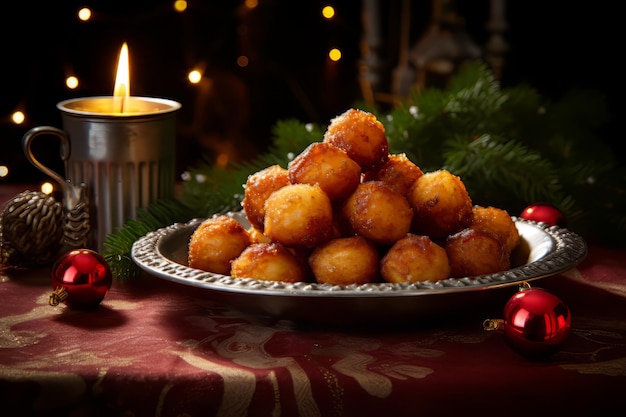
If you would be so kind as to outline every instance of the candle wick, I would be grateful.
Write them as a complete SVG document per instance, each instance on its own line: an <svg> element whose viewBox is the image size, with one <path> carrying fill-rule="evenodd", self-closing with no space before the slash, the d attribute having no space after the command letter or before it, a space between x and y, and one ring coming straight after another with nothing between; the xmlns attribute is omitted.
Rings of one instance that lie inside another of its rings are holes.
<svg viewBox="0 0 626 417"><path fill-rule="evenodd" d="M124 111L125 103L125 99L126 97L122 95L115 95L113 96L112 107L112 111L116 113L123 113Z"/></svg>

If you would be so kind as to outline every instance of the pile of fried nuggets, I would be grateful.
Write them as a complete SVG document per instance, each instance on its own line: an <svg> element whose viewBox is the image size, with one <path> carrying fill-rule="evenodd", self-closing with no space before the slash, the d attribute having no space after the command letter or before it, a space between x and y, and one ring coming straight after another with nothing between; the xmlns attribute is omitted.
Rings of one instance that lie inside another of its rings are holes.
<svg viewBox="0 0 626 417"><path fill-rule="evenodd" d="M510 268L512 252L520 238L513 219L504 209L474 205L461 179L444 169L425 173L404 154L390 154L384 126L373 114L357 109L350 109L331 120L321 142L314 142L292 160L286 169L276 164L250 175L244 186L243 210L251 227L246 228L232 217L220 214L204 220L193 233L188 243L188 262L191 267L218 274L269 281L300 282L316 282L322 284L345 285L382 282L408 283L496 273Z"/></svg>

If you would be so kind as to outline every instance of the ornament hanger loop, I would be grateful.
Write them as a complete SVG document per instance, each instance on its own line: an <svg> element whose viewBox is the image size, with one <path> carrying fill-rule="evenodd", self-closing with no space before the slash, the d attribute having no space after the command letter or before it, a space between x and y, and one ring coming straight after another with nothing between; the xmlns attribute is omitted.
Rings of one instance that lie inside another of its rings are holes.
<svg viewBox="0 0 626 417"><path fill-rule="evenodd" d="M50 294L49 299L49 305L53 306L57 306L68 298L69 294L66 288L61 286L59 286Z"/></svg>
<svg viewBox="0 0 626 417"><path fill-rule="evenodd" d="M503 331L504 326L506 322L502 319L487 319L483 322L483 326L484 330L491 331Z"/></svg>

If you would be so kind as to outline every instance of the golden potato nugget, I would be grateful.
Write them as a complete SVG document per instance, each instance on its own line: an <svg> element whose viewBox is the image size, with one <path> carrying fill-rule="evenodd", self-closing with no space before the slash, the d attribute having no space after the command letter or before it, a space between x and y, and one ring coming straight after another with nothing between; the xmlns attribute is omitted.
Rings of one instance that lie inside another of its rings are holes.
<svg viewBox="0 0 626 417"><path fill-rule="evenodd" d="M251 243L266 243L271 242L271 238L270 240L262 231L253 226L248 227L248 231L250 238Z"/></svg>
<svg viewBox="0 0 626 417"><path fill-rule="evenodd" d="M451 272L451 276L456 278L461 277L489 274L504 271L510 269L510 260L509 255L504 249L502 244L491 234L487 232L475 229L465 229L448 237L445 245L445 249L448 256Z"/></svg>
<svg viewBox="0 0 626 417"><path fill-rule="evenodd" d="M421 168L409 160L405 153L389 155L388 159L384 164L369 171L363 174L363 182L370 181L381 181L392 187L402 195L407 196L409 191L416 179L423 175Z"/></svg>
<svg viewBox="0 0 626 417"><path fill-rule="evenodd" d="M272 193L266 201L265 206L265 213L264 234L272 240L289 247L300 246L311 248L331 239L333 232L333 209L329 198L319 185L301 184L289 184Z"/></svg>
<svg viewBox="0 0 626 417"><path fill-rule="evenodd" d="M439 170L425 173L416 180L410 190L407 198L414 212L413 222L411 232L420 235L427 235L436 240L442 239L467 227L471 221L472 215L472 201L461 179L446 170Z"/></svg>
<svg viewBox="0 0 626 417"><path fill-rule="evenodd" d="M315 248L309 257L309 264L317 282L322 284L345 285L371 283L379 280L379 254L374 244L360 236L333 239Z"/></svg>
<svg viewBox="0 0 626 417"><path fill-rule="evenodd" d="M226 275L230 274L230 262L241 254L241 253L251 242L248 231L237 221L231 217L224 215L216 215L203 221L192 234L188 246L188 263L190 267L214 273Z"/></svg>
<svg viewBox="0 0 626 417"><path fill-rule="evenodd" d="M271 193L284 186L290 183L288 170L278 165L273 165L249 175L244 188L244 197L242 201L242 207L246 215L249 222L256 228L263 232L265 214L264 207L265 201Z"/></svg>
<svg viewBox="0 0 626 417"><path fill-rule="evenodd" d="M279 243L271 242L273 243L256 243L249 246L236 258L231 262L231 276L239 278L249 278L267 281L300 282L304 280L305 275L300 262L290 250Z"/></svg>
<svg viewBox="0 0 626 417"><path fill-rule="evenodd" d="M310 145L294 159L288 165L289 176L292 183L318 184L332 201L343 199L353 192L360 181L361 175L361 168L356 162L349 158L346 152L329 143L317 142Z"/></svg>
<svg viewBox="0 0 626 417"><path fill-rule="evenodd" d="M348 156L359 164L363 172L369 171L372 168L382 164L387 160L389 148L384 126L373 114L357 109L350 109L342 114L332 119L324 135L323 141L334 145L347 152Z"/></svg>
<svg viewBox="0 0 626 417"><path fill-rule="evenodd" d="M445 249L432 241L428 236L409 234L396 242L387 252L381 260L380 268L382 277L385 281L392 283L412 283L426 281L436 281L449 278L450 274L450 268L447 255Z"/></svg>
<svg viewBox="0 0 626 417"><path fill-rule="evenodd" d="M501 243L509 254L513 251L518 244L520 238L519 233L514 221L506 210L490 206L486 207L475 205L473 208L473 215L469 228L485 231L493 234Z"/></svg>
<svg viewBox="0 0 626 417"><path fill-rule="evenodd" d="M405 235L410 229L413 216L413 211L405 197L381 181L360 183L356 190L344 201L341 216L347 219L355 233L381 244L391 244Z"/></svg>

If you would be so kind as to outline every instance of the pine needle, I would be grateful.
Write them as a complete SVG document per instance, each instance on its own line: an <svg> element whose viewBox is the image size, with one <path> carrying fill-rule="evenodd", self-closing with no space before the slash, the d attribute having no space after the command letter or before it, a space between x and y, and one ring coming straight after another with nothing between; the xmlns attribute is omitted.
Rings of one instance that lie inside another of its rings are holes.
<svg viewBox="0 0 626 417"><path fill-rule="evenodd" d="M607 108L601 95L592 91L573 91L559 101L551 102L540 95L531 86L521 85L503 89L484 64L474 63L464 68L445 89L426 88L412 91L410 97L385 113L357 102L353 107L372 112L383 123L388 140L390 153L404 153L425 172L445 168L462 178L475 204L499 206L516 215L527 205L541 201L553 204L566 214L570 229L616 245L624 245L623 235L626 231L626 173L623 167L616 167L614 155L598 136L598 130L608 119ZM130 254L133 243L148 232L175 223L241 208L245 182L252 173L275 164L286 167L292 159L311 143L323 140L325 126L306 124L296 120L278 121L272 132L273 138L267 152L248 162L221 168L210 161L203 161L186 173L181 201L157 201L107 238L105 257L119 279L129 279L138 275Z"/></svg>

